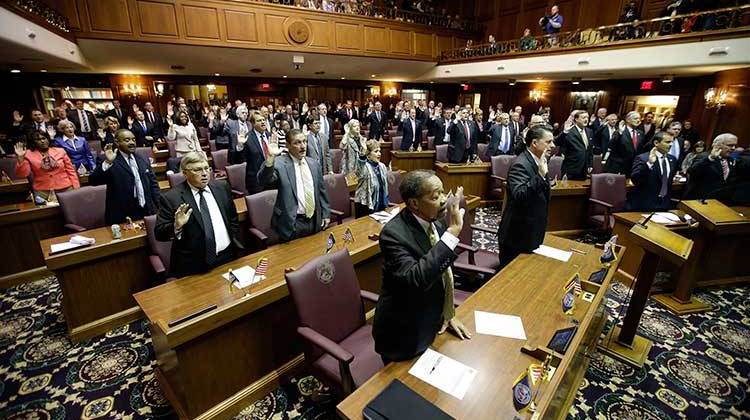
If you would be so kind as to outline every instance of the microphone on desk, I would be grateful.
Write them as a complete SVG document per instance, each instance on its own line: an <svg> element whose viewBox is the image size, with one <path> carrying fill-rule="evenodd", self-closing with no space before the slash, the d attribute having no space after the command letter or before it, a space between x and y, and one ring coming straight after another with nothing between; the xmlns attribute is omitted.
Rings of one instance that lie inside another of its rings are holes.
<svg viewBox="0 0 750 420"><path fill-rule="evenodd" d="M648 229L647 224L650 220L656 213L654 210L647 218L646 216L645 220L641 223L641 225L644 229Z"/></svg>

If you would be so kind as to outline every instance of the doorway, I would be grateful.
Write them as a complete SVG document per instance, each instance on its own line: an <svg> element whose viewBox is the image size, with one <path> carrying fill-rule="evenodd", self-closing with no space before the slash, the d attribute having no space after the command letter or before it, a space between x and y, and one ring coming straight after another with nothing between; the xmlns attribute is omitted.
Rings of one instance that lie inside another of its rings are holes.
<svg viewBox="0 0 750 420"><path fill-rule="evenodd" d="M626 96L622 102L622 108L619 114L623 116L632 111L636 111L643 115L648 112L654 113L654 124L663 129L674 117L678 102L680 97L667 95L649 95L647 96Z"/></svg>

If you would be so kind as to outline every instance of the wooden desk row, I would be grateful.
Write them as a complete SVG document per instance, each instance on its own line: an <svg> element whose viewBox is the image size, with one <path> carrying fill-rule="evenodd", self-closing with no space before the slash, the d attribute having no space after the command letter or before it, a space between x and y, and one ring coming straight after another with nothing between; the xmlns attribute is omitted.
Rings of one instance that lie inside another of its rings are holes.
<svg viewBox="0 0 750 420"><path fill-rule="evenodd" d="M395 378L399 380L426 399L456 419L510 419L516 416L512 396L512 389L515 379L532 363L542 362L521 351L524 346L545 348L556 330L572 326L574 321L578 323L578 330L564 355L550 351L556 371L550 382L542 384L536 399L538 418L564 418L569 410L589 362L589 355L595 348L607 317L605 309L606 294L617 263L611 267L601 286L585 282L582 288L596 294L590 304L577 297L574 315L570 316L563 314L561 307L564 283L577 271L584 280L602 267L597 260L602 251L593 247L547 234L544 244L566 250L572 246L588 253L584 255L575 253L567 263L532 254L522 254L471 296L457 309L456 314L472 333L472 339L462 341L450 334L438 335L431 348L478 371L464 398L460 400L431 386L408 373L415 360L389 364L337 406L338 415L346 419L362 419L362 409ZM527 336L526 341L477 334L474 315L476 310L520 316Z"/></svg>

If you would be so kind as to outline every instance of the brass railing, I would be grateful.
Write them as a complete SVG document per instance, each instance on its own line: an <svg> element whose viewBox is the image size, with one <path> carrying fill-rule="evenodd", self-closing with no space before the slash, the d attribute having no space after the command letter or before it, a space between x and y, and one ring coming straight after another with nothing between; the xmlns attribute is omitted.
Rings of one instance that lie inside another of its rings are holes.
<svg viewBox="0 0 750 420"><path fill-rule="evenodd" d="M716 31L750 26L750 5L729 8L644 20L559 33L551 35L524 37L520 39L503 41L492 44L478 44L441 52L440 62L462 61L467 59L500 57L532 53L545 50L552 52L558 50L575 49L613 45L637 41L649 41L680 34L701 34Z"/></svg>
<svg viewBox="0 0 750 420"><path fill-rule="evenodd" d="M19 11L24 15L40 23L49 25L54 30L68 35L71 32L68 19L63 15L40 0L5 0L0 3L13 10Z"/></svg>
<svg viewBox="0 0 750 420"><path fill-rule="evenodd" d="M434 14L404 10L396 7L374 6L371 1L351 2L329 2L330 7L323 8L320 0L253 0L261 2L334 13L338 13L388 19L403 22L419 24L473 33L480 33L484 27L474 20L458 18L443 14Z"/></svg>

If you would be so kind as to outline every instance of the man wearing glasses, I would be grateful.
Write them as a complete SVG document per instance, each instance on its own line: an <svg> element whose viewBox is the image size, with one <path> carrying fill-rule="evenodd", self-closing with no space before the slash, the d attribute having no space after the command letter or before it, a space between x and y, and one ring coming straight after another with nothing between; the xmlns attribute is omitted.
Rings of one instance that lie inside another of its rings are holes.
<svg viewBox="0 0 750 420"><path fill-rule="evenodd" d="M181 170L187 181L176 186L161 196L155 231L156 239L162 241L172 241L170 264L170 276L179 277L207 271L232 260L236 257L237 251L244 248L239 239L239 221L228 183L224 181L211 180L211 169L204 154L200 152L192 152L183 156L180 163Z"/></svg>

